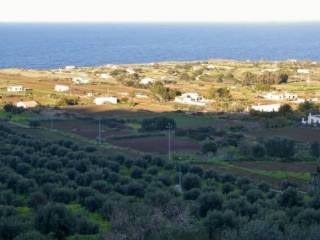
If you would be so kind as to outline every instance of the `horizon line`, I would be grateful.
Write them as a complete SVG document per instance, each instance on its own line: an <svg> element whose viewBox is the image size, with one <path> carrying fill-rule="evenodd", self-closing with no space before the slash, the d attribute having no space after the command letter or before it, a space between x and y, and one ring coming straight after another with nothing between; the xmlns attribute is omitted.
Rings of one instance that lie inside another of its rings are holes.
<svg viewBox="0 0 320 240"><path fill-rule="evenodd" d="M0 19L0 24L295 24L320 23L320 20L309 20L295 21L291 20L285 21L271 21L273 20L267 21L1 21Z"/></svg>

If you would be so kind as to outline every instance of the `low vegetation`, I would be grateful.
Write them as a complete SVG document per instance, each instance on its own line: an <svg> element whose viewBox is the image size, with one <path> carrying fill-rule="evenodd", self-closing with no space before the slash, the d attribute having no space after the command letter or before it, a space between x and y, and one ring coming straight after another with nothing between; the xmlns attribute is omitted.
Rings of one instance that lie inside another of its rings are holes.
<svg viewBox="0 0 320 240"><path fill-rule="evenodd" d="M90 145L80 145L69 140L49 141L40 141L27 135L18 133L1 125L0 130L1 141L0 148L0 178L1 182L0 203L0 235L3 240L30 239L154 239L209 239L247 239L253 236L257 239L284 239L299 234L308 239L315 239L319 237L319 227L320 206L318 197L304 196L291 185L283 186L283 191L278 192L271 189L270 185L264 182L253 182L248 178L219 173L186 163L170 162L160 158L148 155L134 159L121 156L114 157L108 156L108 152ZM288 150L279 152L279 156L291 155L292 142L272 140L265 145L268 153L268 146L282 144ZM203 147L204 153L217 151L216 146L209 142ZM312 145L313 153L318 154L319 147ZM255 146L257 156L264 151Z"/></svg>

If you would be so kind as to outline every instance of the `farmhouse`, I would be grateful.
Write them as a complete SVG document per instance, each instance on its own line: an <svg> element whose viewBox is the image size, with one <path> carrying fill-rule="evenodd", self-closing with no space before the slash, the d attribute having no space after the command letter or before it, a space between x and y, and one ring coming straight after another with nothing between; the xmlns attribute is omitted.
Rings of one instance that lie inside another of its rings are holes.
<svg viewBox="0 0 320 240"><path fill-rule="evenodd" d="M34 108L38 106L38 103L35 101L20 101L16 103L16 107L27 109L30 108Z"/></svg>
<svg viewBox="0 0 320 240"><path fill-rule="evenodd" d="M302 124L312 125L316 124L320 124L320 115L312 115L310 112L306 121L305 118L302 118Z"/></svg>
<svg viewBox="0 0 320 240"><path fill-rule="evenodd" d="M262 105L258 104L260 105L255 105L251 106L251 109L256 111L263 112L278 112L281 106L280 104L272 104Z"/></svg>
<svg viewBox="0 0 320 240"><path fill-rule="evenodd" d="M155 79L147 77L145 78L143 78L140 82L140 84L144 85L153 84L155 81Z"/></svg>
<svg viewBox="0 0 320 240"><path fill-rule="evenodd" d="M69 86L63 85L55 85L54 90L57 92L66 92L70 90Z"/></svg>
<svg viewBox="0 0 320 240"><path fill-rule="evenodd" d="M76 67L72 65L67 65L69 66L65 66L65 70L74 70Z"/></svg>
<svg viewBox="0 0 320 240"><path fill-rule="evenodd" d="M72 70L76 68L76 66L70 65L66 66L63 68L66 70Z"/></svg>
<svg viewBox="0 0 320 240"><path fill-rule="evenodd" d="M126 72L131 75L135 74L135 71L132 69L128 69L130 68L126 69Z"/></svg>
<svg viewBox="0 0 320 240"><path fill-rule="evenodd" d="M138 98L148 98L148 96L142 93L138 92L139 93L135 93L135 96Z"/></svg>
<svg viewBox="0 0 320 240"><path fill-rule="evenodd" d="M216 67L216 66L212 64L208 64L207 67L207 69L215 69Z"/></svg>
<svg viewBox="0 0 320 240"><path fill-rule="evenodd" d="M310 70L308 69L298 69L297 72L299 74L310 74Z"/></svg>
<svg viewBox="0 0 320 240"><path fill-rule="evenodd" d="M26 90L23 86L19 85L15 85L7 87L7 92L25 92Z"/></svg>
<svg viewBox="0 0 320 240"><path fill-rule="evenodd" d="M175 100L176 103L187 104L193 105L204 106L208 103L208 100L207 100L202 97L197 93L185 93L180 96L176 97Z"/></svg>
<svg viewBox="0 0 320 240"><path fill-rule="evenodd" d="M202 69L202 66L196 65L197 66L193 66L193 71L197 71Z"/></svg>
<svg viewBox="0 0 320 240"><path fill-rule="evenodd" d="M270 69L265 69L261 71L263 72L268 72L273 73L279 71L279 68L268 68Z"/></svg>
<svg viewBox="0 0 320 240"><path fill-rule="evenodd" d="M118 99L115 97L110 96L107 96L103 97L97 97L94 99L94 103L97 105L102 105L107 103L116 104L118 103Z"/></svg>
<svg viewBox="0 0 320 240"><path fill-rule="evenodd" d="M261 96L264 98L269 100L278 101L287 100L292 101L297 99L299 97L296 94L290 93L287 92L278 94L278 93L273 92L269 92Z"/></svg>
<svg viewBox="0 0 320 240"><path fill-rule="evenodd" d="M82 77L75 77L71 80L75 83L78 84L87 84L91 81L90 80Z"/></svg>
<svg viewBox="0 0 320 240"><path fill-rule="evenodd" d="M113 77L108 73L102 73L98 76L102 79L108 79Z"/></svg>

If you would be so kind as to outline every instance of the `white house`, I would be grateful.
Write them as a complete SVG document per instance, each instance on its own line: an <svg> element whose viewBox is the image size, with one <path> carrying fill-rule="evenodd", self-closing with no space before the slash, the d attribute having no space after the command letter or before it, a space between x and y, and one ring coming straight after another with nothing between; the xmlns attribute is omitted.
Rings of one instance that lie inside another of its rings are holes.
<svg viewBox="0 0 320 240"><path fill-rule="evenodd" d="M63 85L55 85L54 90L57 92L66 92L70 90L69 86Z"/></svg>
<svg viewBox="0 0 320 240"><path fill-rule="evenodd" d="M142 93L138 92L139 93L135 93L135 96L138 98L148 98L148 96Z"/></svg>
<svg viewBox="0 0 320 240"><path fill-rule="evenodd" d="M86 78L80 77L75 77L71 79L73 80L72 81L77 84L86 84L90 83L90 80Z"/></svg>
<svg viewBox="0 0 320 240"><path fill-rule="evenodd" d="M20 101L16 103L16 107L18 107L26 109L30 108L34 108L38 106L38 103L35 101Z"/></svg>
<svg viewBox="0 0 320 240"><path fill-rule="evenodd" d="M118 99L115 97L109 96L105 96L107 97L97 97L94 99L94 103L97 105L102 105L107 103L116 104L118 103Z"/></svg>
<svg viewBox="0 0 320 240"><path fill-rule="evenodd" d="M306 101L306 100L302 98L299 98L294 101L294 102L298 104L305 103Z"/></svg>
<svg viewBox="0 0 320 240"><path fill-rule="evenodd" d="M216 66L212 64L208 64L207 67L207 69L215 69L216 67Z"/></svg>
<svg viewBox="0 0 320 240"><path fill-rule="evenodd" d="M297 72L299 74L310 74L310 70L308 69L298 69Z"/></svg>
<svg viewBox="0 0 320 240"><path fill-rule="evenodd" d="M292 101L297 99L299 97L296 94L290 93L287 92L278 94L278 93L273 92L269 92L261 96L264 98L269 100L278 101L287 100Z"/></svg>
<svg viewBox="0 0 320 240"><path fill-rule="evenodd" d="M281 106L280 104L268 104L266 105L255 105L251 106L251 109L256 111L263 112L278 112Z"/></svg>
<svg viewBox="0 0 320 240"><path fill-rule="evenodd" d="M279 68L268 68L270 69L265 69L261 71L263 72L268 72L273 73L279 71Z"/></svg>
<svg viewBox="0 0 320 240"><path fill-rule="evenodd" d="M312 115L310 112L306 121L305 118L302 118L302 124L306 124L311 125L316 124L320 124L320 115Z"/></svg>
<svg viewBox="0 0 320 240"><path fill-rule="evenodd" d="M139 83L143 85L153 84L155 81L155 79L148 77L144 78L139 82Z"/></svg>
<svg viewBox="0 0 320 240"><path fill-rule="evenodd" d="M24 92L26 89L21 85L14 85L12 86L8 86L7 88L7 92Z"/></svg>
<svg viewBox="0 0 320 240"><path fill-rule="evenodd" d="M74 70L76 67L72 65L67 65L69 66L65 66L65 70Z"/></svg>
<svg viewBox="0 0 320 240"><path fill-rule="evenodd" d="M127 70L126 68L126 72L131 75L135 74L135 71L132 69L128 68Z"/></svg>
<svg viewBox="0 0 320 240"><path fill-rule="evenodd" d="M186 104L202 106L205 106L209 101L200 96L198 93L185 93L180 96L176 97L174 101L177 103Z"/></svg>
<svg viewBox="0 0 320 240"><path fill-rule="evenodd" d="M108 79L112 77L109 73L102 73L98 76L102 79Z"/></svg>
<svg viewBox="0 0 320 240"><path fill-rule="evenodd" d="M202 69L202 66L196 65L191 68L195 71L197 71Z"/></svg>

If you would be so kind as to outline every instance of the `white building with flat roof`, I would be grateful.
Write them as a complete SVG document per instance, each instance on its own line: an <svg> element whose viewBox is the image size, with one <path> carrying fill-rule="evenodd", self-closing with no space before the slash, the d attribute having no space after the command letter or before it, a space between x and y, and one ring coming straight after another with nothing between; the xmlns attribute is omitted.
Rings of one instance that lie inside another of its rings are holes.
<svg viewBox="0 0 320 240"><path fill-rule="evenodd" d="M108 73L101 73L99 76L99 78L104 79L108 79L113 77Z"/></svg>
<svg viewBox="0 0 320 240"><path fill-rule="evenodd" d="M268 72L273 73L279 71L279 68L269 68L267 69L263 69L262 72Z"/></svg>
<svg viewBox="0 0 320 240"><path fill-rule="evenodd" d="M135 70L129 68L125 70L127 71L126 72L131 75L135 74L136 73Z"/></svg>
<svg viewBox="0 0 320 240"><path fill-rule="evenodd" d="M103 96L101 97L97 97L94 99L94 103L97 105L101 105L109 103L112 104L118 104L118 98L110 96Z"/></svg>
<svg viewBox="0 0 320 240"><path fill-rule="evenodd" d="M65 70L74 70L76 67L72 65L67 65L69 66L65 66Z"/></svg>
<svg viewBox="0 0 320 240"><path fill-rule="evenodd" d="M302 119L302 124L309 125L311 125L320 124L320 115L312 115L310 112L307 119L303 118Z"/></svg>
<svg viewBox="0 0 320 240"><path fill-rule="evenodd" d="M264 112L278 112L281 106L280 104L272 104L262 105L258 104L260 105L255 105L251 106L251 109L255 111Z"/></svg>
<svg viewBox="0 0 320 240"><path fill-rule="evenodd" d="M82 77L74 77L73 79L72 77L72 82L76 83L74 84L80 84L78 85L83 84L89 84L90 82L90 80L86 78Z"/></svg>
<svg viewBox="0 0 320 240"><path fill-rule="evenodd" d="M11 85L13 86L8 86L7 88L7 92L24 92L27 90L21 85Z"/></svg>
<svg viewBox="0 0 320 240"><path fill-rule="evenodd" d="M308 69L298 69L297 72L299 74L310 74L310 70Z"/></svg>
<svg viewBox="0 0 320 240"><path fill-rule="evenodd" d="M281 93L271 92L269 92L263 95L262 96L262 97L269 100L278 101L286 101L284 100L293 101L298 99L298 98L297 94L287 92Z"/></svg>
<svg viewBox="0 0 320 240"><path fill-rule="evenodd" d="M70 87L65 85L55 85L54 90L57 92L66 92L70 90Z"/></svg>
<svg viewBox="0 0 320 240"><path fill-rule="evenodd" d="M142 93L138 92L139 93L135 93L135 96L138 98L148 98L148 96Z"/></svg>
<svg viewBox="0 0 320 240"><path fill-rule="evenodd" d="M143 78L139 83L142 85L144 85L153 84L155 81L155 79L149 77L145 77L147 78Z"/></svg>
<svg viewBox="0 0 320 240"><path fill-rule="evenodd" d="M38 106L38 103L35 101L20 101L16 103L16 107L18 107L26 109L30 108L34 108Z"/></svg>
<svg viewBox="0 0 320 240"><path fill-rule="evenodd" d="M177 96L174 101L177 103L193 105L201 106L205 106L209 101L206 99L205 99L197 93L185 93L180 96Z"/></svg>

